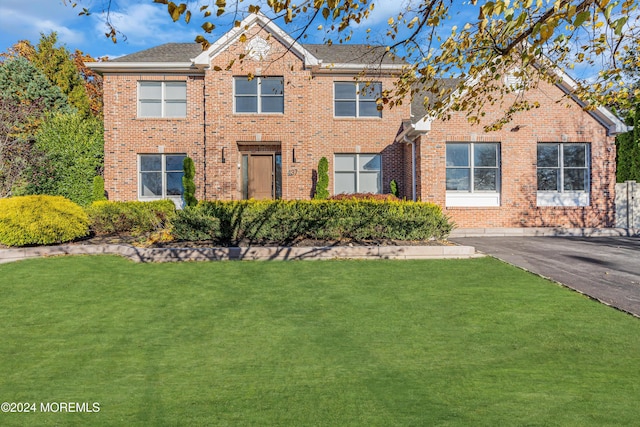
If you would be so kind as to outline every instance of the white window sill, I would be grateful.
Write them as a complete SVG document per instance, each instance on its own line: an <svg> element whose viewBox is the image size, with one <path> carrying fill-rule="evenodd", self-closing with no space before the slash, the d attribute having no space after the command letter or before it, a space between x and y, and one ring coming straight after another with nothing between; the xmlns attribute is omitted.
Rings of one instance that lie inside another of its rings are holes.
<svg viewBox="0 0 640 427"><path fill-rule="evenodd" d="M483 193L453 192L446 192L446 207L500 207L500 193L495 193L491 192Z"/></svg>
<svg viewBox="0 0 640 427"><path fill-rule="evenodd" d="M588 192L574 191L572 192L566 192L562 193L556 192L537 192L537 206L542 207L581 207L590 205L590 198Z"/></svg>

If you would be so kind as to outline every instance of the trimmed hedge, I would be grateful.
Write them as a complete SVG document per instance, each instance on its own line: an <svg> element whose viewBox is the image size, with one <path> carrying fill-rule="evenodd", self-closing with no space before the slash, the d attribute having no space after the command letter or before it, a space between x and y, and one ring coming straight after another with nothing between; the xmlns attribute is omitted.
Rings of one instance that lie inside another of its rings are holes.
<svg viewBox="0 0 640 427"><path fill-rule="evenodd" d="M193 207L186 207L185 209L177 211L176 217L172 220L172 234L175 239L187 241L218 240L220 233L220 221L216 218L207 215L200 209Z"/></svg>
<svg viewBox="0 0 640 427"><path fill-rule="evenodd" d="M366 200L352 200L268 201L220 201L200 202L195 210L200 212L206 217L220 219L217 240L225 244L235 244L243 240L259 243L272 243L287 244L303 239L336 240L352 240L359 241L383 239L414 240L440 239L446 237L453 227L439 206L430 203L364 199Z"/></svg>
<svg viewBox="0 0 640 427"><path fill-rule="evenodd" d="M171 221L176 216L176 211L174 203L169 200L160 200L156 201L145 202L133 201L124 202L106 201L98 201L93 203L90 207L86 208L90 221L92 231L97 234L128 233L139 235L144 233L156 231L168 227Z"/></svg>
<svg viewBox="0 0 640 427"><path fill-rule="evenodd" d="M87 235L89 230L89 221L85 212L79 205L61 196L33 195L0 199L0 243L10 246L22 246L27 245L64 243Z"/></svg>

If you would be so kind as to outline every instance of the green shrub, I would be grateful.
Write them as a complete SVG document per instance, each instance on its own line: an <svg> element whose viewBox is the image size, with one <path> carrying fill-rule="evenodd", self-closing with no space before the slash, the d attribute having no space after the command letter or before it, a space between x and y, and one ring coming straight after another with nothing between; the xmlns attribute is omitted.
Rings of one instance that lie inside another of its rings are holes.
<svg viewBox="0 0 640 427"><path fill-rule="evenodd" d="M189 157L186 157L183 162L183 166L184 174L182 180L184 191L183 195L186 206L191 207L196 206L198 202L195 196L195 185L194 181L195 173L195 168L193 160Z"/></svg>
<svg viewBox="0 0 640 427"><path fill-rule="evenodd" d="M287 244L304 239L339 240L354 240L358 241L386 239L409 240L426 240L432 238L444 238L451 230L451 224L438 206L430 203L364 199L345 199L347 200L275 201L220 201L202 202L195 208L206 216L219 219L219 241L224 244L235 244L244 240L259 243L272 243Z"/></svg>
<svg viewBox="0 0 640 427"><path fill-rule="evenodd" d="M91 228L96 234L127 233L138 235L149 232L157 231L168 226L176 213L174 202L167 200L146 202L133 201L125 202L103 201L94 202L91 206L86 209L90 220Z"/></svg>
<svg viewBox="0 0 640 427"><path fill-rule="evenodd" d="M217 240L219 236L220 226L220 222L217 218L206 215L203 211L193 207L186 207L185 209L177 211L176 217L172 220L172 233L173 237L179 240L191 241L212 240Z"/></svg>
<svg viewBox="0 0 640 427"><path fill-rule="evenodd" d="M10 246L19 246L41 244L50 244L67 242L88 234L89 228L89 221L85 212L79 205L61 196L34 195L0 199L0 243Z"/></svg>
<svg viewBox="0 0 640 427"><path fill-rule="evenodd" d="M98 175L94 177L93 182L93 186L92 197L93 201L102 201L106 200L105 194L104 181L103 177Z"/></svg>
<svg viewBox="0 0 640 427"><path fill-rule="evenodd" d="M391 180L390 183L390 192L394 197L399 198L399 192L398 185L396 180Z"/></svg>
<svg viewBox="0 0 640 427"><path fill-rule="evenodd" d="M329 196L328 187L329 183L328 168L328 161L326 157L322 157L319 162L318 165L316 189L314 199L319 200L326 200Z"/></svg>

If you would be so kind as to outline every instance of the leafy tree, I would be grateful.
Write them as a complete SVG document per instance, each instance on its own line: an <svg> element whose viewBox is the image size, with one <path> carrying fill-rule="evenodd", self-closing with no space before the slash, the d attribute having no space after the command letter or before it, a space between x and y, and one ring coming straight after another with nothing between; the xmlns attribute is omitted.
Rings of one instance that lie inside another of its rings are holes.
<svg viewBox="0 0 640 427"><path fill-rule="evenodd" d="M42 114L41 104L36 101L28 104L9 97L0 95L0 199L20 192L19 188L25 179L24 171L40 160L40 153L34 149L33 143L25 129L32 117Z"/></svg>
<svg viewBox="0 0 640 427"><path fill-rule="evenodd" d="M194 13L201 14L205 20L202 29L207 34L216 28L212 15L219 17L227 13L234 17L236 27L240 25L239 17L246 12L263 12L296 28L289 29L300 41L317 28L327 44L348 42L356 31L367 31L369 43L387 46L387 52L404 60L409 64L398 76L395 88L384 91L378 101L380 106L391 107L400 103L409 95L421 96L428 103L426 93L432 94L431 110L445 117L449 111L465 110L471 123L480 121L486 104L503 103L505 94L516 93L516 100L505 106L506 115L488 128L498 128L516 112L537 107L537 102L517 95L522 87L533 87L540 79L555 83L561 77L549 60L566 70L581 65L592 67L601 66L596 78L589 76L579 81L575 93L590 105L605 105L614 102L624 103L640 91L627 86L621 76L624 53L638 34L638 3L633 0L470 0L463 8L477 13L460 27L451 24L455 0L415 0L403 2L402 10L387 21L386 34L366 29L366 23L376 5L376 0L320 0L296 2L289 0L220 0L201 3L177 3L167 0L147 0L151 3L164 3L173 22L182 19L189 23ZM522 83L513 87L502 84L501 77L510 73L521 79ZM442 86L441 79L453 76L462 77L457 87ZM108 38L117 41L117 31L107 12ZM195 39L206 47L210 43L202 33ZM440 100L455 90L460 90L458 95L444 102ZM75 7L87 0L62 0ZM118 6L109 2L107 11ZM86 7L80 14L90 14Z"/></svg>
<svg viewBox="0 0 640 427"><path fill-rule="evenodd" d="M29 41L19 41L12 50L18 55L25 58L42 71L52 84L58 87L67 97L69 103L85 116L91 113L90 99L80 70L86 68L83 61L84 57L81 52L76 52L75 57L63 46L57 46L57 32L52 32L48 34L41 33L39 42L34 48Z"/></svg>
<svg viewBox="0 0 640 427"><path fill-rule="evenodd" d="M34 180L43 179L44 168L38 166L44 161L42 154L34 145L35 135L47 112L56 113L67 113L72 111L67 102L67 98L58 87L52 84L43 73L25 58L12 56L4 59L0 64L0 122L0 171L0 197L23 194L28 191Z"/></svg>
<svg viewBox="0 0 640 427"><path fill-rule="evenodd" d="M97 118L86 118L78 113L68 113L51 116L41 126L36 136L36 148L42 152L45 160L32 168L35 173L31 181L31 191L38 194L61 195L81 205L89 205L93 200L93 181L95 176L102 174L103 162L103 128L102 121Z"/></svg>
<svg viewBox="0 0 640 427"><path fill-rule="evenodd" d="M99 117L103 117L103 77L86 66L87 63L96 62L96 59L77 50L71 55L75 65L83 81L90 111L93 116Z"/></svg>
<svg viewBox="0 0 640 427"><path fill-rule="evenodd" d="M634 180L640 183L640 103L631 116L633 119L633 130L624 134L618 135L616 139L617 153L617 182L624 182L628 180Z"/></svg>
<svg viewBox="0 0 640 427"><path fill-rule="evenodd" d="M316 187L316 191L314 199L323 200L328 199L329 195L328 187L329 183L328 168L328 161L326 157L323 157L319 160L318 167L317 177L318 176Z"/></svg>

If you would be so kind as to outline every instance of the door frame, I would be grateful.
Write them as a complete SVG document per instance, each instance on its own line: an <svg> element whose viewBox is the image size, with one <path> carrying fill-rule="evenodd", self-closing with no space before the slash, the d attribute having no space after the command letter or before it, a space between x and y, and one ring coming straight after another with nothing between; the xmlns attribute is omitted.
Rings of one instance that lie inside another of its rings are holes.
<svg viewBox="0 0 640 427"><path fill-rule="evenodd" d="M240 165L241 193L243 201L249 199L249 191L248 187L249 181L249 158L253 156L271 156L272 162L271 185L271 199L276 199L278 195L277 188L278 181L276 176L278 172L277 167L277 161L276 157L279 155L281 160L282 156L280 150L266 150L262 151L250 150L239 150L240 160L241 158ZM282 185L282 180L280 177L280 185Z"/></svg>

